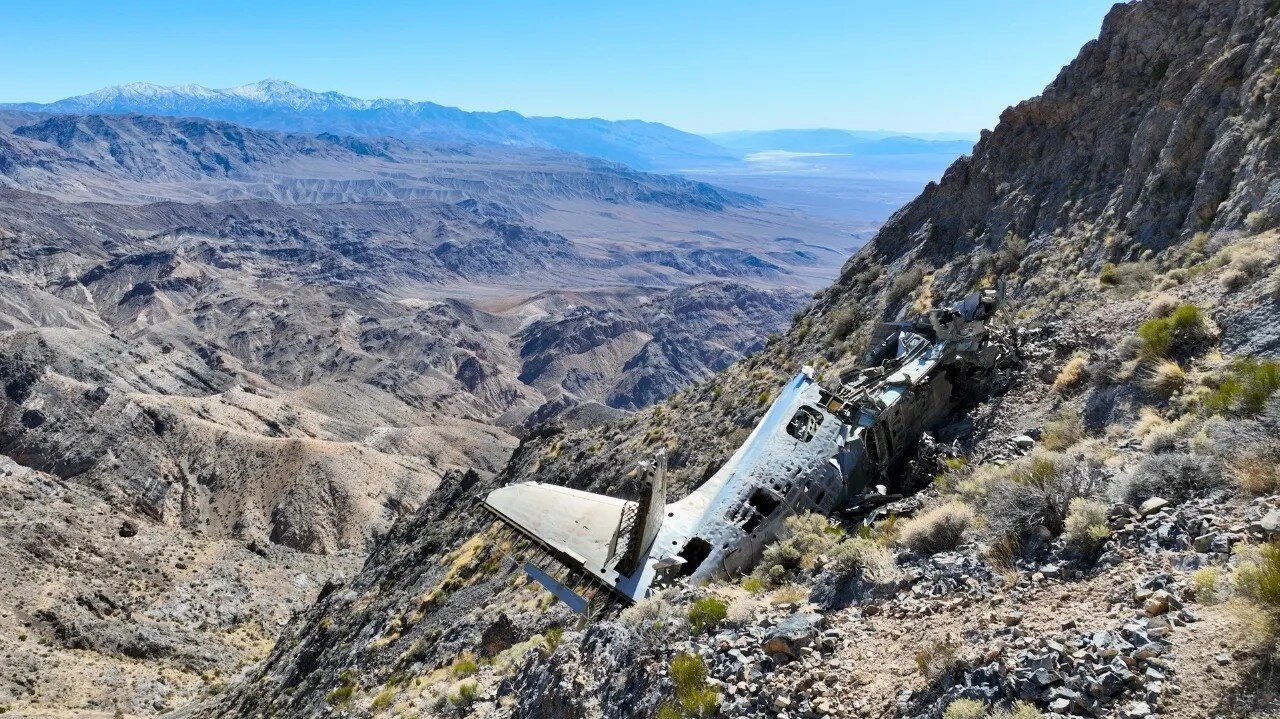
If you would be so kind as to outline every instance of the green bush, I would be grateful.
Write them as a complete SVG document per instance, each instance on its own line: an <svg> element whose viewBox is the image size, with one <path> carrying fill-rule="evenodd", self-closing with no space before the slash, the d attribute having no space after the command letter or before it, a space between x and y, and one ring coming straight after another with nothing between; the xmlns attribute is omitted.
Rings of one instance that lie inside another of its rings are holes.
<svg viewBox="0 0 1280 719"><path fill-rule="evenodd" d="M465 653L455 658L451 666L451 672L454 677L461 678L468 677L476 673L478 666L473 655Z"/></svg>
<svg viewBox="0 0 1280 719"><path fill-rule="evenodd" d="M372 702L371 707L372 711L377 712L390 707L393 702L395 695L394 689L390 688L386 688L377 695Z"/></svg>
<svg viewBox="0 0 1280 719"><path fill-rule="evenodd" d="M1180 344L1203 337L1205 327L1203 314L1197 306L1185 304L1180 306L1167 316L1146 321L1139 326L1137 334L1141 342L1140 354L1145 359L1151 360L1166 358Z"/></svg>
<svg viewBox="0 0 1280 719"><path fill-rule="evenodd" d="M1210 413L1221 414L1230 412L1245 416L1253 416L1262 412L1270 396L1280 390L1280 363L1272 360L1261 361L1247 356L1234 362L1227 374L1207 396L1203 404Z"/></svg>
<svg viewBox="0 0 1280 719"><path fill-rule="evenodd" d="M714 629L727 618L727 604L714 597L705 597L693 602L689 610L689 622L691 630L697 634Z"/></svg>
<svg viewBox="0 0 1280 719"><path fill-rule="evenodd" d="M774 585L784 582L800 569L809 569L814 567L817 557L827 552L838 539L838 532L833 532L830 523L823 515L811 512L790 517L786 521L783 536L764 550L757 575Z"/></svg>
<svg viewBox="0 0 1280 719"><path fill-rule="evenodd" d="M670 665L670 675L675 687L677 705L667 705L679 711L678 716L695 718L715 716L718 712L720 704L720 693L707 685L707 669L702 659L695 654L680 653L673 658Z"/></svg>
<svg viewBox="0 0 1280 719"><path fill-rule="evenodd" d="M477 683L473 680L469 680L459 683L456 688L452 693L448 694L448 702L455 707L462 708L470 706L479 697L479 689Z"/></svg>
<svg viewBox="0 0 1280 719"><path fill-rule="evenodd" d="M327 693L325 697L326 702L335 707L341 707L348 704L359 685L358 680L358 675L354 669L348 669L343 671L339 677L339 686Z"/></svg>
<svg viewBox="0 0 1280 719"><path fill-rule="evenodd" d="M1104 286L1113 286L1117 283L1116 270L1116 264L1108 262L1103 265L1099 278L1099 283Z"/></svg>
<svg viewBox="0 0 1280 719"><path fill-rule="evenodd" d="M544 641L546 648L548 654L553 653L559 645L563 636L564 630L560 627L552 627L544 634Z"/></svg>
<svg viewBox="0 0 1280 719"><path fill-rule="evenodd" d="M1222 575L1222 570L1216 567L1202 567L1194 572L1192 576L1193 582L1196 588L1196 601L1203 605L1212 605L1222 600L1224 592L1221 585Z"/></svg>
<svg viewBox="0 0 1280 719"><path fill-rule="evenodd" d="M1256 561L1241 563L1235 574L1235 588L1239 594L1266 609L1273 612L1280 610L1280 547L1269 544L1260 547Z"/></svg>

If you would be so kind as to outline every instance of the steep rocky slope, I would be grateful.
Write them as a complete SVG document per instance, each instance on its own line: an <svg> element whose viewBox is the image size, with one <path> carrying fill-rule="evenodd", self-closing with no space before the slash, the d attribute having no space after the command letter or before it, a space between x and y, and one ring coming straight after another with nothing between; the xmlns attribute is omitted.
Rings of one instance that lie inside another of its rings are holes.
<svg viewBox="0 0 1280 719"><path fill-rule="evenodd" d="M788 322L813 287L833 274L850 238L837 230L713 187L550 150L466 146L428 147L399 141L273 133L205 119L5 114L0 122L0 441L6 496L0 550L15 581L1 593L0 705L27 716L152 715L223 687L226 676L262 656L293 611L312 602L330 576L351 571L397 519L416 510L451 471L498 472L526 427L551 416L585 427L655 401L739 359ZM220 610L197 596L206 588Z"/></svg>
<svg viewBox="0 0 1280 719"><path fill-rule="evenodd" d="M1268 372L1230 361L1245 354L1275 357L1280 319L1273 144L1280 23L1274 2L1148 0L1114 7L1101 32L1041 95L1008 110L972 152L897 214L785 334L713 379L626 419L588 428L549 424L526 437L499 478L459 475L417 514L398 523L351 583L320 601L226 697L192 713L210 716L324 715L651 716L667 700L666 716L694 716L705 688L734 716L936 716L960 697L978 702L965 716L987 716L986 703L1033 702L1020 713L1200 716L1275 711L1274 647L1236 638L1234 614L1211 602L1231 573L1246 615L1270 617L1247 588L1260 571L1256 548L1278 528L1274 507L1275 406ZM973 431L934 472L956 472L894 510L907 515L943 504L982 521L931 559L881 521L867 532L880 539L842 575L811 554L766 606L729 584L709 588L735 604L723 632L709 637L687 629L689 595L668 598L583 631L526 585L471 507L485 491L504 482L530 479L629 494L635 461L666 445L677 495L702 480L743 439L781 379L808 362L832 379L855 364L878 324L1001 279L1010 301L1002 317L1022 334L1025 372L1012 388L970 412ZM669 663L681 651L700 655L709 685ZM1076 511L1082 539L1061 534L1069 498L1086 502ZM470 680L464 652L495 659ZM874 556L891 580L879 582L865 556ZM1252 409L1240 403L1246 384L1257 394Z"/></svg>

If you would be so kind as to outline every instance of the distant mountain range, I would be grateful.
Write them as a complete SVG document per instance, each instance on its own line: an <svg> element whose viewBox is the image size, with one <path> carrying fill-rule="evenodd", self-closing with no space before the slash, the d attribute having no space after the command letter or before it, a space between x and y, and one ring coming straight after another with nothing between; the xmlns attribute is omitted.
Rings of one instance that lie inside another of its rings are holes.
<svg viewBox="0 0 1280 719"><path fill-rule="evenodd" d="M907 134L888 131L854 131L835 129L789 129L696 135L657 122L526 116L513 111L473 112L434 103L395 99L362 99L335 92L316 92L285 81L271 79L226 89L212 89L197 85L164 86L150 83L130 83L48 103L0 103L1 109L62 114L139 114L224 120L255 128L288 132L333 133L346 136L387 137L430 143L475 143L559 149L619 162L641 170L675 171L729 167L754 154L772 152L818 153L892 159L895 155L938 159L926 162L928 167L943 166L970 150L977 137L958 133Z"/></svg>
<svg viewBox="0 0 1280 719"><path fill-rule="evenodd" d="M978 136L959 133L904 134L887 131L854 131L838 129L780 129L776 130L727 132L705 135L708 139L720 146L744 156L764 152L824 153L865 156L908 155L940 155L948 158L948 162L970 151Z"/></svg>
<svg viewBox="0 0 1280 719"><path fill-rule="evenodd" d="M437 143L473 142L561 149L620 162L638 169L676 169L693 164L734 161L733 153L700 136L657 123L636 120L570 119L555 117L528 117L515 112L471 112L430 102L389 99L364 100L334 92L315 92L278 79L224 89L211 89L192 84L171 87L135 82L49 103L16 103L0 105L7 109L65 114L139 114L206 118L230 121L256 128L282 131L367 136L386 136Z"/></svg>

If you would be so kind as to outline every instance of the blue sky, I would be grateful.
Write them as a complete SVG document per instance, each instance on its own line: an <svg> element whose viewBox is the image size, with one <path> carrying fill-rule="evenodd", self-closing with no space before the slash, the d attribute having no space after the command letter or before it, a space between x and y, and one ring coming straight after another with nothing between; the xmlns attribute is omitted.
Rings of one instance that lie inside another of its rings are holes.
<svg viewBox="0 0 1280 719"><path fill-rule="evenodd" d="M336 3L294 0L193 2L141 0L121 3L0 0L0 101L46 101L133 81L225 87L274 77L317 90L334 90L361 97L407 97L477 110L513 109L526 114L651 119L696 132L793 127L831 127L929 132L972 131L993 126L1002 108L1039 92L1088 39L1095 37L1112 0L849 0L782 2L743 0L543 1L453 0L449 2Z"/></svg>

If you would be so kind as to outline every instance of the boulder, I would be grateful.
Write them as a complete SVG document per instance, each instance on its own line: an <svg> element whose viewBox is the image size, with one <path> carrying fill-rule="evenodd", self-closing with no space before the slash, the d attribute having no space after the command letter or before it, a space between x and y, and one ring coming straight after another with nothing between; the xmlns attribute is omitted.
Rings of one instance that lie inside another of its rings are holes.
<svg viewBox="0 0 1280 719"><path fill-rule="evenodd" d="M819 614L801 612L792 615L767 632L763 645L764 652L771 655L780 654L791 659L798 659L801 655L801 649L812 646L825 624L825 617Z"/></svg>

